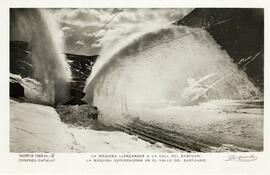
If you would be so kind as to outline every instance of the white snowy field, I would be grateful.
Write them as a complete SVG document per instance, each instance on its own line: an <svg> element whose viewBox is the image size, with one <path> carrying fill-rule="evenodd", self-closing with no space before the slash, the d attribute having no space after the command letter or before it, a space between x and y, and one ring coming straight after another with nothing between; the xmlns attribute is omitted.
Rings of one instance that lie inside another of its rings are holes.
<svg viewBox="0 0 270 175"><path fill-rule="evenodd" d="M61 122L59 117L54 108L46 106L29 103L20 103L10 99L10 152L60 152L64 153L73 152L106 152L111 153L115 152L119 153L136 152L171 152L180 151L165 147L163 144L158 143L156 144L151 144L138 138L137 136L129 135L123 132L117 131L98 131L89 129L69 127L69 126Z"/></svg>

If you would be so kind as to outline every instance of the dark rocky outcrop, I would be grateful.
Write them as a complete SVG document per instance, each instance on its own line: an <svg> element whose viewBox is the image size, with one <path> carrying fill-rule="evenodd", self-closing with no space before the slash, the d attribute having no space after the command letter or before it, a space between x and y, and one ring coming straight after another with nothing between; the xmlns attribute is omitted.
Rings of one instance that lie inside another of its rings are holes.
<svg viewBox="0 0 270 175"><path fill-rule="evenodd" d="M10 82L10 97L17 98L17 99L21 97L24 97L24 88L20 83L16 82Z"/></svg>
<svg viewBox="0 0 270 175"><path fill-rule="evenodd" d="M85 93L79 90L75 89L71 89L70 91L70 95L73 97L82 98L85 96Z"/></svg>
<svg viewBox="0 0 270 175"><path fill-rule="evenodd" d="M66 54L66 57L71 68L72 75L71 88L70 94L72 97L72 99L64 103L64 105L81 105L88 104L82 100L81 100L85 95L85 93L83 91L84 88L86 83L87 78L90 76L92 69L93 66L98 56L99 55L88 56L82 55Z"/></svg>
<svg viewBox="0 0 270 175"><path fill-rule="evenodd" d="M206 29L213 37L221 47L223 49L230 55L235 63L239 63L241 60L254 55L259 52L262 52L258 57L244 68L244 70L252 81L263 91L264 69L264 58L263 54L264 50L264 13L263 9L239 8L196 8L189 14L182 19L173 24L180 25L186 25L192 27L198 27Z"/></svg>
<svg viewBox="0 0 270 175"><path fill-rule="evenodd" d="M81 100L85 95L85 93L79 90L75 89L71 89L70 92L71 97L72 95L72 99L64 103L63 105L82 105L87 104L85 101Z"/></svg>
<svg viewBox="0 0 270 175"><path fill-rule="evenodd" d="M72 99L64 103L63 105L80 105L78 106L83 105L87 104L87 103L79 98L73 97Z"/></svg>
<svg viewBox="0 0 270 175"><path fill-rule="evenodd" d="M84 87L85 87L85 83L90 74L91 74L92 68L98 56L98 55L89 56L83 55L78 55L66 53L66 58L71 68L72 75L71 88L76 89L83 91Z"/></svg>
<svg viewBox="0 0 270 175"><path fill-rule="evenodd" d="M29 46L27 42L19 41L11 41L10 44L10 71L11 73L20 75L24 78L25 77L30 77L32 76L33 68L32 70L31 52L30 53L31 48Z"/></svg>

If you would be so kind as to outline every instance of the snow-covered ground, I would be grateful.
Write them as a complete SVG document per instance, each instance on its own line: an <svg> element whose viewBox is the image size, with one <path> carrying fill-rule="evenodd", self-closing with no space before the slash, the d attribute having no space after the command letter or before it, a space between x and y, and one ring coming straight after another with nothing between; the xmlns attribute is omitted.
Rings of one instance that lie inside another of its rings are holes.
<svg viewBox="0 0 270 175"><path fill-rule="evenodd" d="M115 152L119 153L128 152L174 152L179 150L168 148L159 143L155 144L151 144L138 138L137 136L129 135L123 132L117 131L99 131L88 129L71 127L61 122L59 117L54 108L46 106L29 103L20 103L10 99L10 151L13 152L86 152L106 152L110 153Z"/></svg>
<svg viewBox="0 0 270 175"><path fill-rule="evenodd" d="M256 100L222 100L212 101L195 106L183 106L161 103L163 104L144 104L133 109L129 107L129 117L134 116L135 122L130 124L131 127L139 121L143 124L150 124L154 127L161 131L163 129L179 133L185 136L195 143L198 142L206 143L211 148L207 152L211 151L215 152L236 151L263 151L263 101L259 99Z"/></svg>
<svg viewBox="0 0 270 175"><path fill-rule="evenodd" d="M133 114L137 118L126 127L131 127L136 131L154 135L159 132L160 138L169 139L171 135L178 137L180 135L178 142L189 149L193 147L202 151L211 152L252 151L263 151L263 115L262 100L250 102L244 101L214 101L196 106L179 107L170 105L166 107L160 107L153 109L154 104L144 105L145 107ZM137 136L118 131L101 131L68 125L61 122L59 116L53 107L29 103L20 103L11 99L10 104L10 152L107 152L109 153L116 152L120 153L125 152L181 152L181 150L170 148L159 142L152 144L141 139ZM129 115L129 121L133 121L132 114ZM176 136L173 132L177 132ZM199 147L203 145L202 149Z"/></svg>

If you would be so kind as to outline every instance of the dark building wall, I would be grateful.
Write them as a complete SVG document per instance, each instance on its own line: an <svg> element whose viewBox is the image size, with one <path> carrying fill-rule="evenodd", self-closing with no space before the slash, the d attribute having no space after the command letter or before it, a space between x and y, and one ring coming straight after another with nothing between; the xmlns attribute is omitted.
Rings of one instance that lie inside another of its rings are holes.
<svg viewBox="0 0 270 175"><path fill-rule="evenodd" d="M259 87L263 92L264 66L264 54L263 56L264 48L264 13L263 9L237 8L196 8L192 12L179 21L175 22L176 25L184 25L192 27L198 27L206 29L213 37L221 47L221 48L226 50L227 52L232 58L235 63L239 63L240 60L254 55L259 52L262 52L258 57L244 68L244 70L255 85Z"/></svg>

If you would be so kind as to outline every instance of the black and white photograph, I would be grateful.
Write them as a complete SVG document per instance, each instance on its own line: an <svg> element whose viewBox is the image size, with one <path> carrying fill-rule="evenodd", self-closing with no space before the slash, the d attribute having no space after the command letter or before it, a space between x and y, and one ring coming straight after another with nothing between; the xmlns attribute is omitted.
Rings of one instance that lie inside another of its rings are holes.
<svg viewBox="0 0 270 175"><path fill-rule="evenodd" d="M181 153L221 153L244 152L262 152L264 148L264 64L264 8L118 8L10 8L9 43L9 101L10 105L9 128L9 152L14 153Z"/></svg>

